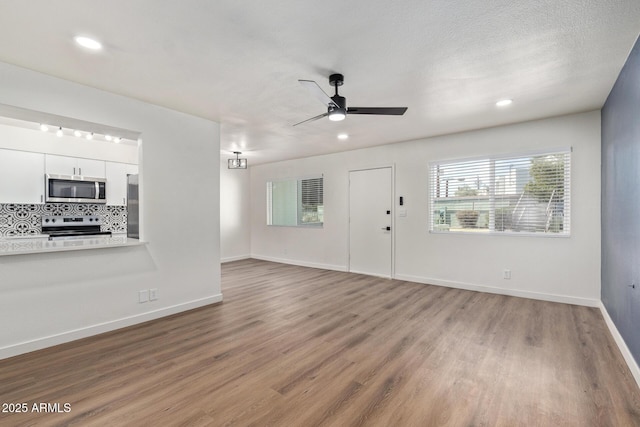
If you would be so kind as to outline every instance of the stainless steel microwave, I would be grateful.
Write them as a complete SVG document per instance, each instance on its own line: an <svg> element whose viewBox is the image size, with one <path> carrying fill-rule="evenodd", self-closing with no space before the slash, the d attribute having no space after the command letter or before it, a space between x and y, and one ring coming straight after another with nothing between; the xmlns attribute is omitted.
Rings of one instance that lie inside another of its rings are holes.
<svg viewBox="0 0 640 427"><path fill-rule="evenodd" d="M102 178L90 177L74 175L45 174L45 202L68 203L106 203L106 179Z"/></svg>

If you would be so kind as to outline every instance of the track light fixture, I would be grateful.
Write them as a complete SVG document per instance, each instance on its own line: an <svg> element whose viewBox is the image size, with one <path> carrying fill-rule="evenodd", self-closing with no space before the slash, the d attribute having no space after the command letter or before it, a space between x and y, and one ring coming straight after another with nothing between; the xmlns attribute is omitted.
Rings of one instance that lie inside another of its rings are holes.
<svg viewBox="0 0 640 427"><path fill-rule="evenodd" d="M117 143L117 144L122 142L123 138L119 136L114 136L107 134L98 134L93 132L76 129L63 128L62 126L52 125L48 125L44 123L38 125L39 129L44 132L49 132L51 128L57 137L62 137L66 135L64 129L67 129L67 135L70 136L72 135L78 138L84 138L88 140L93 140L95 136L99 139L104 139L105 141Z"/></svg>

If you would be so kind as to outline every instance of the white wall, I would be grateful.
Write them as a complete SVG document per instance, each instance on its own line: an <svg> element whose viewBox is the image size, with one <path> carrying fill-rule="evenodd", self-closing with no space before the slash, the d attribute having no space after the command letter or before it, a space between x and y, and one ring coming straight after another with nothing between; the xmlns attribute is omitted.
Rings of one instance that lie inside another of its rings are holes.
<svg viewBox="0 0 640 427"><path fill-rule="evenodd" d="M250 193L250 169L227 169L227 157L222 156L220 164L220 233L221 262L250 258L250 246L251 234L250 219L251 200Z"/></svg>
<svg viewBox="0 0 640 427"><path fill-rule="evenodd" d="M397 196L404 196L407 217L395 217L395 277L399 279L594 306L599 302L600 289L600 112L585 113L371 148L251 167L252 220L251 249L253 257L283 262L341 270L348 270L348 171L362 168L395 165L396 216L397 212ZM573 146L572 167L572 207L571 238L559 238L498 235L432 234L428 232L428 163L437 160L464 158L490 154L505 154ZM265 189L266 181L324 173L325 221L323 230L266 226ZM501 275L504 269L512 270L512 280L504 280Z"/></svg>
<svg viewBox="0 0 640 427"><path fill-rule="evenodd" d="M219 231L219 127L216 123L5 64L0 63L0 103L138 131L143 140L140 162L143 237L149 243L145 246L24 255L0 256L0 325L0 358L143 321L199 306L221 301ZM137 290L159 288L159 300L142 304L137 303Z"/></svg>

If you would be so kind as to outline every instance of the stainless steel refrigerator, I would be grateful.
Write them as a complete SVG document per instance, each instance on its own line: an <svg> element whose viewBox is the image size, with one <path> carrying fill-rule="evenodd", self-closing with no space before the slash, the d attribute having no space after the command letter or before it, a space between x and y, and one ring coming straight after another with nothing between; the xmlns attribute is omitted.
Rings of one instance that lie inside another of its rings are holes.
<svg viewBox="0 0 640 427"><path fill-rule="evenodd" d="M139 239L139 174L128 174L127 177L127 237Z"/></svg>

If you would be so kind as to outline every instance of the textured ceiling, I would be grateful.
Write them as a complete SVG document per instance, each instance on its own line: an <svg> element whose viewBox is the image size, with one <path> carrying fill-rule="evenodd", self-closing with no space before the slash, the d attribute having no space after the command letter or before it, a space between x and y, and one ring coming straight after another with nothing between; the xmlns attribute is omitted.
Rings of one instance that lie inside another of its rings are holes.
<svg viewBox="0 0 640 427"><path fill-rule="evenodd" d="M249 0L1 0L0 5L0 60L16 65L220 122L223 157L231 150L242 150L253 164L358 148L601 108L640 31L640 0L476 0L460 1L438 0L267 1ZM300 79L316 80L329 94L328 75L338 71L346 76L340 92L351 106L407 106L409 111L402 117L351 116L339 123L321 120L293 127L294 123L325 112L326 108L296 81ZM101 53L90 53L72 43L75 35L90 35L106 45ZM507 97L515 100L509 108L497 108L494 102ZM351 135L345 142L335 138L342 131Z"/></svg>

